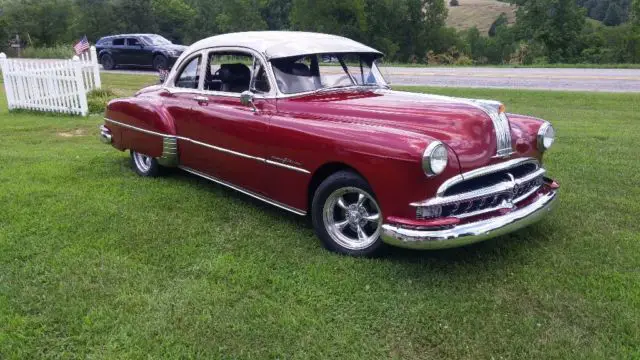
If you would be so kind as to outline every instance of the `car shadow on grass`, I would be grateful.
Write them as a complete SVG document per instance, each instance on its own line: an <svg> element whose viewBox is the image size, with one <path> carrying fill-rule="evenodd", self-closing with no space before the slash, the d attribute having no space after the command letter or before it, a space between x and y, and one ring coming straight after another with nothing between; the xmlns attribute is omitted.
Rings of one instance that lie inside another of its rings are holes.
<svg viewBox="0 0 640 360"><path fill-rule="evenodd" d="M437 250L414 250L388 246L373 261L391 262L395 265L403 265L429 272L448 272L488 270L492 268L498 268L534 255L533 249L544 247L546 243L552 240L549 234L554 232L544 220L539 223L520 230L514 233L505 235L478 243L456 248ZM221 196L241 200L243 206L253 206L266 213L268 219L276 219L289 227L300 229L300 238L308 238L308 233L313 230L309 216L300 216L281 209L222 185L178 169L166 169L165 177L178 182L196 184L198 188L215 196ZM326 251L318 239L317 246L318 251ZM128 160L122 159L122 166L130 167Z"/></svg>

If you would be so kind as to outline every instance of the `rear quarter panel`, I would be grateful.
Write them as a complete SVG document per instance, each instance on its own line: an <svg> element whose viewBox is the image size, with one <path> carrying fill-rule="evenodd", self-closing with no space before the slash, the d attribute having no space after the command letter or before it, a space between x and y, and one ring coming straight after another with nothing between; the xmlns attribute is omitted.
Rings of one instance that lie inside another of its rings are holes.
<svg viewBox="0 0 640 360"><path fill-rule="evenodd" d="M162 153L163 138L161 134L175 135L175 125L171 116L159 100L149 96L140 96L113 100L108 104L105 116L105 125L112 132L113 146L121 150L133 150L154 157L160 157ZM137 130L130 127L144 130Z"/></svg>

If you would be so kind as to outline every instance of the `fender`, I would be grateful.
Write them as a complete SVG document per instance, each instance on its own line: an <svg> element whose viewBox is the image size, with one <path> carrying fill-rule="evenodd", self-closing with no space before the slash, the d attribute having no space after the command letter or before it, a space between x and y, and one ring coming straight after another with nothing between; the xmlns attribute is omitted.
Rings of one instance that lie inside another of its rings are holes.
<svg viewBox="0 0 640 360"><path fill-rule="evenodd" d="M113 146L121 151L132 150L157 158L160 163L165 166L177 166L177 139L174 119L162 104L150 97L136 97L111 100L107 106L105 114L105 125L111 132Z"/></svg>

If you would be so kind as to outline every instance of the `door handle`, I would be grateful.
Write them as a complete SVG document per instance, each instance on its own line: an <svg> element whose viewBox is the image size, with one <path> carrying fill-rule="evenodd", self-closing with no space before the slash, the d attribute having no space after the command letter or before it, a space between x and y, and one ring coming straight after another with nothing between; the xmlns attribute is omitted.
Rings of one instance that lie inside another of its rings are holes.
<svg viewBox="0 0 640 360"><path fill-rule="evenodd" d="M204 96L194 96L196 97L192 98L200 104L204 104L208 103L208 97Z"/></svg>

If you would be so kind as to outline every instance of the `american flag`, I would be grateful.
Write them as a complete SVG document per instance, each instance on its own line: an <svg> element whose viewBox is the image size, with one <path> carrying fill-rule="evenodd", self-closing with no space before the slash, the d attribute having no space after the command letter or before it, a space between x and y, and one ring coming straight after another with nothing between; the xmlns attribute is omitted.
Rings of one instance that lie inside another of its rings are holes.
<svg viewBox="0 0 640 360"><path fill-rule="evenodd" d="M74 44L74 48L76 55L79 55L83 53L89 49L90 47L90 45L86 35L75 45Z"/></svg>

